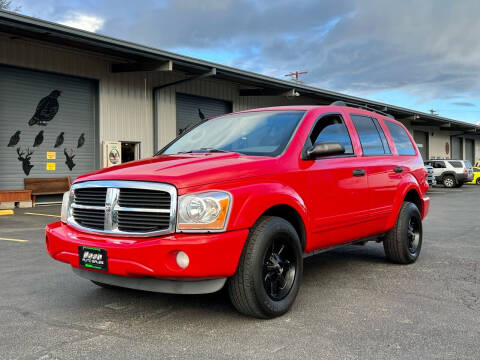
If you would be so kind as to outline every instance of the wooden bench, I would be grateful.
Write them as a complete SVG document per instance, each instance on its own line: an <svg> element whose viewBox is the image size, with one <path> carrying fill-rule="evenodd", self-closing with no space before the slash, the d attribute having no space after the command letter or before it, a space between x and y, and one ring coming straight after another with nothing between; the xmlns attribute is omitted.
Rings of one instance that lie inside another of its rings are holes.
<svg viewBox="0 0 480 360"><path fill-rule="evenodd" d="M70 189L71 183L70 177L68 175L67 177L45 178L24 178L24 186L26 190L31 190L33 206L35 206L36 195L51 195L62 194Z"/></svg>

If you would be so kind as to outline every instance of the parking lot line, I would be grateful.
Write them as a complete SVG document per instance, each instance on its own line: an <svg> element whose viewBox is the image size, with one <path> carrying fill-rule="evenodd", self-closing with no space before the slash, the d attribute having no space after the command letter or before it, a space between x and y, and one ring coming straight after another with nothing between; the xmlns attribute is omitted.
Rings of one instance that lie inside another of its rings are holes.
<svg viewBox="0 0 480 360"><path fill-rule="evenodd" d="M0 210L0 215L13 215L14 213L14 211L12 210Z"/></svg>
<svg viewBox="0 0 480 360"><path fill-rule="evenodd" d="M27 212L24 214L28 215L45 216L50 217L54 217L59 218L62 217L58 215L46 214L30 212Z"/></svg>
<svg viewBox="0 0 480 360"><path fill-rule="evenodd" d="M5 238L1 238L0 236L0 241L4 241L19 242L28 242L28 240L21 239Z"/></svg>

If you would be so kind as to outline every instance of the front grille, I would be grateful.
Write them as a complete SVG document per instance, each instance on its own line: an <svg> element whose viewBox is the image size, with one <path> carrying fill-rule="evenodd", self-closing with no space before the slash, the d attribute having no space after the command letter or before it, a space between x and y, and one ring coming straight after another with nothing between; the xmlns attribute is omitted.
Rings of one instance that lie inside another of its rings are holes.
<svg viewBox="0 0 480 360"><path fill-rule="evenodd" d="M176 190L172 185L155 183L128 181L96 181L76 184L72 186L74 196L68 221L72 226L76 226L84 230L92 230L96 232L118 235L125 235L150 236L169 233L173 232L176 207Z"/></svg>
<svg viewBox="0 0 480 360"><path fill-rule="evenodd" d="M73 215L76 222L82 226L89 228L103 230L104 226L105 210L89 209L73 208Z"/></svg>
<svg viewBox="0 0 480 360"><path fill-rule="evenodd" d="M160 209L170 209L170 195L168 192L151 190L144 189L140 189L123 188L120 190L119 203L120 207L130 207Z"/></svg>
<svg viewBox="0 0 480 360"><path fill-rule="evenodd" d="M84 188L78 189L74 191L74 201L76 204L90 206L105 206L107 188L101 188L96 187L92 188Z"/></svg>
<svg viewBox="0 0 480 360"><path fill-rule="evenodd" d="M161 213L135 212L129 211L118 211L118 230L126 232L149 232L156 231L168 228L170 220L169 214Z"/></svg>

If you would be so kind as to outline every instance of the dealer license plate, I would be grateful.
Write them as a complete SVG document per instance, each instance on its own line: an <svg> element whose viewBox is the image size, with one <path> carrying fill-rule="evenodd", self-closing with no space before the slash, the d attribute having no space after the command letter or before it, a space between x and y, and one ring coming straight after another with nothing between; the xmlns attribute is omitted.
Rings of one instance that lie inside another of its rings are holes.
<svg viewBox="0 0 480 360"><path fill-rule="evenodd" d="M107 271L107 253L105 249L83 246L78 246L80 266L91 269L103 270Z"/></svg>

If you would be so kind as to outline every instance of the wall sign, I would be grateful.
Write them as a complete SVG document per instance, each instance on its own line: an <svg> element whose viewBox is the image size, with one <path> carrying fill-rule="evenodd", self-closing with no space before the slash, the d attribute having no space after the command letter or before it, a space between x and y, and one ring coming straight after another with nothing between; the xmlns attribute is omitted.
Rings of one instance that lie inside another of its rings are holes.
<svg viewBox="0 0 480 360"><path fill-rule="evenodd" d="M46 152L46 158L49 160L55 160L56 158L56 152Z"/></svg>
<svg viewBox="0 0 480 360"><path fill-rule="evenodd" d="M52 162L47 162L46 165L46 170L49 171L55 171L56 169L56 163Z"/></svg>

